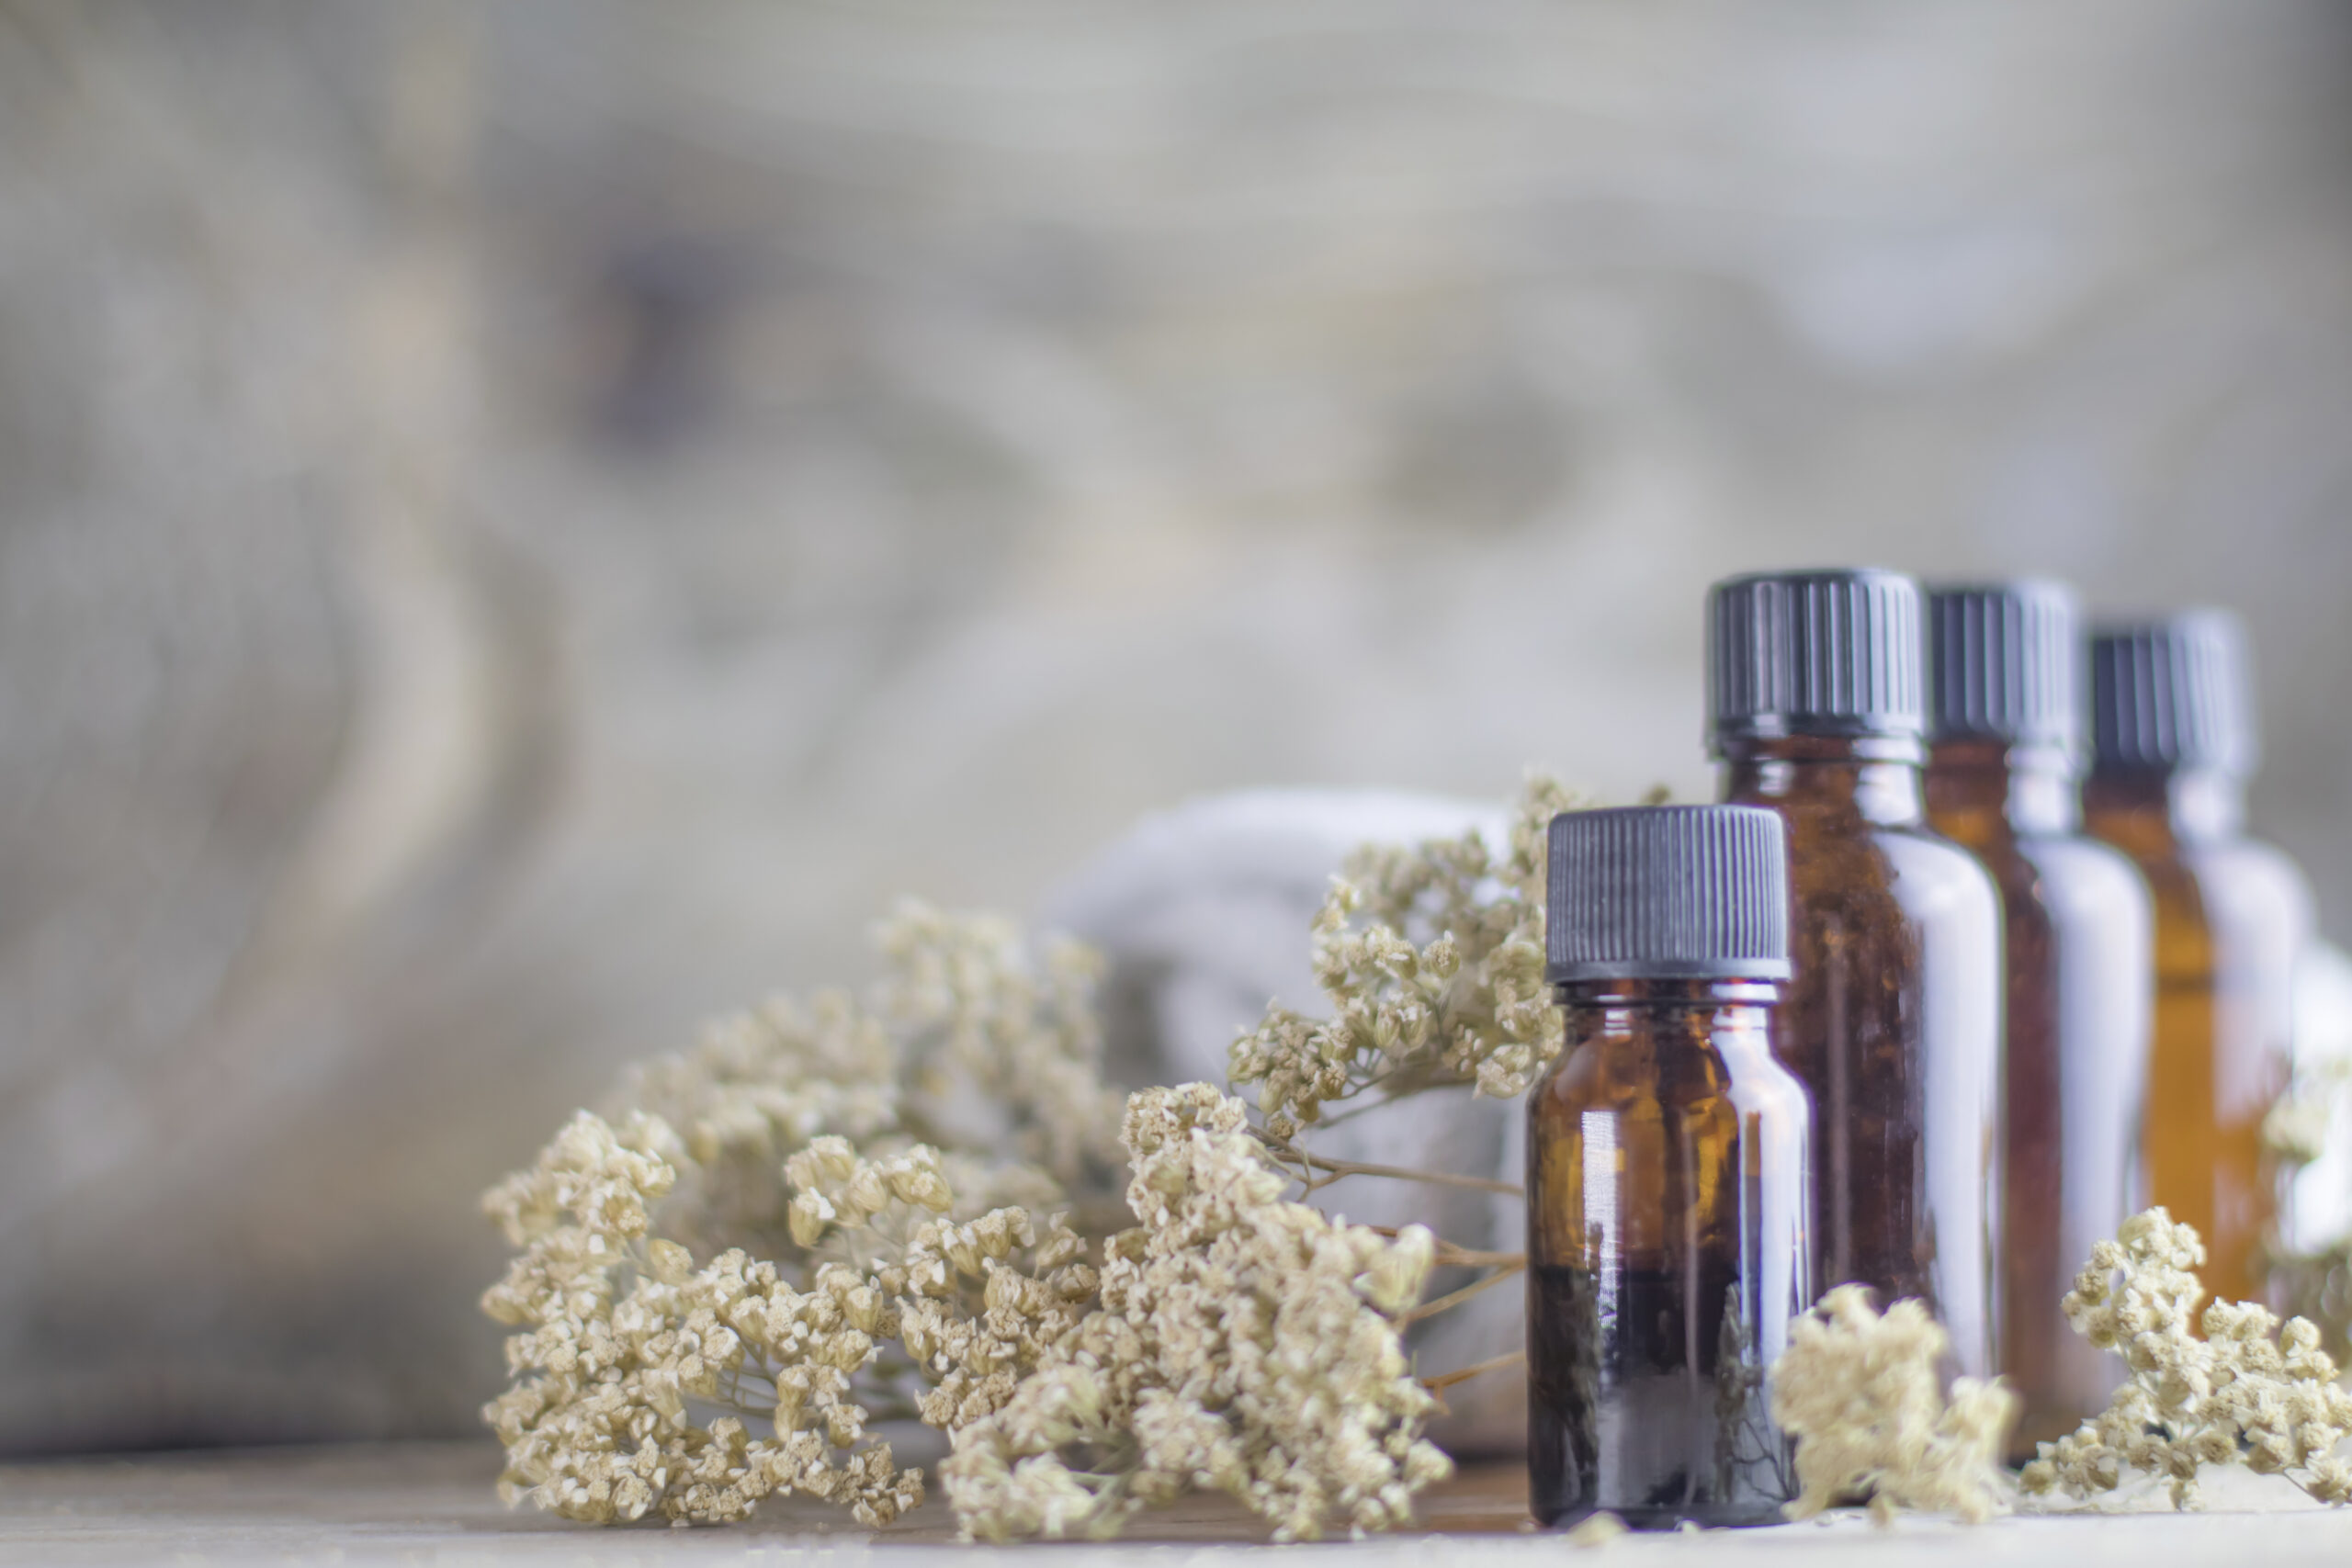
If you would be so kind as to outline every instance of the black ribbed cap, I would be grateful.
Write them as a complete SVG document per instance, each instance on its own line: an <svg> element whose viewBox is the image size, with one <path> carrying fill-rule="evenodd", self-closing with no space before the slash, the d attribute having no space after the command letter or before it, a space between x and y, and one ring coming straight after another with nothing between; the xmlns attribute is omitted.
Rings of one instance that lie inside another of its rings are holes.
<svg viewBox="0 0 2352 1568"><path fill-rule="evenodd" d="M1929 731L1934 739L1981 739L2019 745L2076 746L2081 736L2078 618L2074 594L2061 583L2023 580L2007 583L1932 588L1927 596Z"/></svg>
<svg viewBox="0 0 2352 1568"><path fill-rule="evenodd" d="M2157 622L2098 627L2091 643L2094 771L2165 770L2181 766L2215 766L2240 773L2252 772L2259 753L2243 632L2237 618L2223 610L2191 610Z"/></svg>
<svg viewBox="0 0 2352 1568"><path fill-rule="evenodd" d="M1792 735L1916 737L1925 729L1919 590L1908 576L1879 570L1854 569L1758 574L1719 581L1709 593L1709 665L1712 742L1719 752L1726 741Z"/></svg>
<svg viewBox="0 0 2352 1568"><path fill-rule="evenodd" d="M1789 976L1786 857L1783 824L1770 810L1737 806L1657 806L1566 812L1550 822L1546 979L1553 984L1603 978L1785 978Z"/></svg>

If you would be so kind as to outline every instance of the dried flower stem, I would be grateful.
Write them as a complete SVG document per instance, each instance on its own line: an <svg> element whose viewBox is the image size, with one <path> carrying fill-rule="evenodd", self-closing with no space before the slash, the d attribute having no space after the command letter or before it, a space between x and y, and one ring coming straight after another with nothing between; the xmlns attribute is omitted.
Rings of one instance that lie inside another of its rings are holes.
<svg viewBox="0 0 2352 1568"><path fill-rule="evenodd" d="M1499 1179L1441 1171L1332 1158L1310 1153L1293 1141L1253 1127L1252 1134L1268 1147L1277 1160L1295 1163L1308 1169L1327 1173L1324 1177L1300 1177L1301 1184L1310 1192L1350 1176L1369 1176L1414 1181L1523 1197L1523 1187Z"/></svg>
<svg viewBox="0 0 2352 1568"><path fill-rule="evenodd" d="M1509 1252L1472 1249L1460 1247L1439 1237L1435 1243L1437 1250L1433 1262L1436 1267L1483 1267L1503 1265L1524 1267L1528 1256L1522 1251ZM1368 1226L1374 1233L1393 1239L1401 1234L1396 1226Z"/></svg>
<svg viewBox="0 0 2352 1568"><path fill-rule="evenodd" d="M1411 1308L1399 1315L1397 1322L1408 1324L1433 1316L1476 1296L1491 1287L1521 1273L1525 1267L1523 1259L1498 1269L1493 1273L1446 1295Z"/></svg>
<svg viewBox="0 0 2352 1568"><path fill-rule="evenodd" d="M1522 1363L1526 1360L1526 1351L1522 1348L1501 1354L1447 1373L1421 1380L1422 1385L1434 1394L1490 1371Z"/></svg>

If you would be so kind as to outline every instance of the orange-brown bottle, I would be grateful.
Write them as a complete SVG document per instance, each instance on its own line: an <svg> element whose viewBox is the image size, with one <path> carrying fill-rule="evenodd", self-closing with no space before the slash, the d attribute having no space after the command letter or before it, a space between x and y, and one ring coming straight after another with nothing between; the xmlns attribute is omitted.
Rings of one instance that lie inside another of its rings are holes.
<svg viewBox="0 0 2352 1568"><path fill-rule="evenodd" d="M1724 764L1724 799L1774 809L1788 827L1792 983L1781 1015L1777 1049L1813 1098L1814 1278L1821 1287L1859 1281L1883 1299L1920 1298L1950 1331L1954 1371L1983 1377L1997 1371L1997 1227L2001 1214L2000 923L1997 893L1975 859L1927 827L1922 789L1925 726L1920 592L1910 579L1886 571L1858 570L1754 575L1717 584L1710 606L1713 741Z"/></svg>
<svg viewBox="0 0 2352 1568"><path fill-rule="evenodd" d="M2027 582L1931 590L1928 605L1930 751L1926 791L1931 825L1978 855L2002 893L2006 961L2006 1159L2001 1370L2024 1401L2011 1451L2027 1456L2102 1410L2127 1373L2120 1359L2087 1343L2066 1323L2061 1303L2095 1243L2110 1236L2137 1206L2137 1165L2153 1005L2151 896L2128 857L2081 832L2076 775L2082 749L2081 638L2073 595L2055 583Z"/></svg>
<svg viewBox="0 0 2352 1568"><path fill-rule="evenodd" d="M2217 1300L2263 1300L2268 1295L2259 1254L2267 1231L2281 1218L2282 1174L2262 1149L2261 1122L2290 1075L2292 973L2311 933L2311 897L2301 874L2283 854L2242 834L2244 785L2256 753L2243 637L2233 618L2219 611L2196 611L2158 622L2101 629L2092 643L2094 767L2084 791L2086 826L2135 861L2154 893L2155 1023L2143 1145L2150 1200L2197 1228L2209 1250L2203 1282Z"/></svg>
<svg viewBox="0 0 2352 1568"><path fill-rule="evenodd" d="M1790 1445L1770 1417L1769 1370L1810 1297L1806 1268L1807 1108L1803 1089L1771 1052L1771 1009L1788 970L1782 826L1770 813L1730 807L1660 807L1561 814L1551 823L1546 972L1566 1012L1566 1049L1528 1097L1528 1317L1530 1508L1541 1523L1565 1526L1605 1508L1637 1529L1775 1523L1792 1491Z"/></svg>

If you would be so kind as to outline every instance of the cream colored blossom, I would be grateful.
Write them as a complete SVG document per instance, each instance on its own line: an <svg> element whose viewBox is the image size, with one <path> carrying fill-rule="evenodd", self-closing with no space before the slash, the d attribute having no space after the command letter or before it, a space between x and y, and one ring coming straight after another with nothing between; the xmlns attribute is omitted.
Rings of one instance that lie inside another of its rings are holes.
<svg viewBox="0 0 2352 1568"><path fill-rule="evenodd" d="M1089 959L1056 949L1036 968L1001 920L951 918L909 905L880 933L890 967L869 1002L829 992L806 1010L784 1000L711 1027L695 1052L652 1063L631 1077L617 1122L581 1112L526 1170L498 1185L483 1202L521 1252L482 1305L517 1330L506 1346L514 1384L484 1413L509 1451L503 1492L583 1520L714 1522L741 1517L770 1494L796 1491L839 1504L863 1523L883 1524L922 1498L922 1473L899 1469L866 1428L882 1416L933 1415L944 1425L993 1409L1092 1297L1083 1241L1057 1218L1040 1245L1024 1207L1106 1193L1115 1167L1115 1098L1097 1083ZM957 1150L936 1146L925 1105L956 1076L999 1113L1004 1140L1036 1161L1003 1156L991 1137Z"/></svg>
<svg viewBox="0 0 2352 1568"><path fill-rule="evenodd" d="M881 925L876 939L895 965L888 1009L913 1084L929 1098L933 1115L984 1105L1001 1122L986 1129L994 1146L1006 1146L1069 1188L1116 1170L1120 1096L1099 1081L1101 1034L1091 998L1102 967L1099 954L1075 942L1048 942L1033 965L1014 923L997 917L948 917L918 903L907 902Z"/></svg>
<svg viewBox="0 0 2352 1568"><path fill-rule="evenodd" d="M1368 845L1351 856L1314 922L1314 969L1330 1015L1319 1020L1277 1005L1231 1048L1228 1075L1235 1085L1253 1085L1270 1134L1286 1141L1320 1118L1325 1105L1374 1089L1390 1098L1442 1084L1473 1084L1480 1093L1506 1099L1521 1092L1559 1049L1563 1023L1543 978L1545 844L1550 817L1579 802L1556 781L1536 776L1524 788L1508 852L1498 860L1476 832L1408 847Z"/></svg>
<svg viewBox="0 0 2352 1568"><path fill-rule="evenodd" d="M2135 1472L2165 1482L2177 1508L2198 1506L2199 1470L2241 1462L2257 1473L2281 1475L2316 1499L2336 1505L2352 1499L2352 1474L2334 1453L2352 1429L2352 1394L2335 1383L2336 1365L2322 1347L2319 1328L2301 1317L2284 1322L2255 1303L2216 1302L2196 1315L2204 1289L2195 1271L2206 1256L2196 1231L2158 1207L2132 1217L2112 1241L2100 1242L2064 1303L2069 1322L2092 1343L2120 1353L2131 1374L2106 1411L2056 1443L2044 1443L2020 1479L2025 1492L2085 1497L2116 1489Z"/></svg>
<svg viewBox="0 0 2352 1568"><path fill-rule="evenodd" d="M2263 1238L2263 1269L2284 1307L2317 1325L2324 1347L2339 1359L2352 1356L2352 1236L2306 1249L2293 1247L2274 1223ZM2326 1057L2301 1066L2267 1114L2261 1130L2264 1148L2288 1174L2316 1160L2324 1154L2337 1103L2343 1099L2352 1062Z"/></svg>
<svg viewBox="0 0 2352 1568"><path fill-rule="evenodd" d="M1114 1534L1131 1512L1193 1488L1228 1492L1274 1526L1277 1540L1313 1540L1336 1521L1356 1530L1385 1529L1409 1518L1412 1494L1451 1470L1443 1455L1419 1435L1433 1397L1409 1374L1393 1314L1417 1297L1431 1252L1425 1232L1392 1241L1283 1198L1288 1181L1270 1166L1247 1129L1247 1106L1205 1084L1132 1095L1123 1132L1133 1169L1126 1198L1141 1226L1113 1239L1100 1278L1101 1310L1086 1314L996 1411L958 1429L942 1475L967 1532L989 1538Z"/></svg>
<svg viewBox="0 0 2352 1568"><path fill-rule="evenodd" d="M2005 1478L1998 1462L2018 1401L1997 1382L1955 1379L1948 1404L1939 1388L1937 1367L1950 1337L1918 1301L1898 1300L1883 1315L1872 1309L1865 1288L1849 1283L1832 1290L1792 1327L1789 1345L1771 1369L1771 1416L1797 1440L1795 1465L1801 1495L1786 1508L1792 1518L1805 1518L1847 1497L1868 1496L1874 1518L1888 1523L1899 1508L1951 1514L1973 1524L2005 1509Z"/></svg>
<svg viewBox="0 0 2352 1568"><path fill-rule="evenodd" d="M519 1252L482 1305L515 1330L505 1346L513 1384L484 1414L508 1451L502 1494L588 1521L733 1521L787 1491L831 1501L868 1526L885 1524L922 1497L921 1472L900 1470L870 1429L883 1420L918 1417L952 1436L950 1495L967 1531L1000 1538L1114 1533L1133 1510L1204 1487L1238 1495L1287 1539L1393 1527L1449 1462L1419 1434L1434 1399L1408 1369L1398 1336L1438 1251L1425 1231L1386 1238L1284 1199L1291 1179L1267 1163L1242 1102L1203 1084L1121 1099L1101 1084L1091 955L1067 946L1031 953L1008 922L908 906L877 931L888 968L870 996L776 1001L709 1028L695 1049L634 1072L608 1117L583 1112L483 1201ZM1538 790L1508 860L1490 865L1476 842L1359 858L1367 910L1401 929L1442 923L1421 944L1327 914L1317 964L1333 987L1374 975L1351 1023L1386 1060L1382 1092L1466 1080L1506 1093L1548 1054L1559 1031L1540 981L1540 834L1552 798ZM1120 1176L1136 1227L1102 1236ZM1363 1087L1345 1067L1329 1098ZM1286 1101L1311 1120L1312 1096Z"/></svg>
<svg viewBox="0 0 2352 1568"><path fill-rule="evenodd" d="M865 1413L848 1398L852 1377L874 1357L877 1336L896 1328L881 1310L867 1314L868 1329L854 1323L851 1303L878 1297L878 1283L831 1265L819 1269L813 1292L796 1291L775 1269L731 1250L699 1269L683 1247L643 1240L654 1208L673 1186L675 1173L663 1159L627 1146L600 1118L582 1112L546 1150L537 1167L495 1189L487 1202L526 1248L483 1301L491 1314L521 1329L506 1345L516 1384L484 1412L509 1452L501 1492L592 1522L621 1522L656 1513L680 1523L741 1518L772 1491L800 1491L841 1503L865 1523L882 1524L922 1498L921 1472L897 1471L885 1444L860 1447ZM763 1406L775 1436L753 1438L734 1416L698 1425L690 1404ZM638 1130L651 1141L666 1130L647 1122Z"/></svg>

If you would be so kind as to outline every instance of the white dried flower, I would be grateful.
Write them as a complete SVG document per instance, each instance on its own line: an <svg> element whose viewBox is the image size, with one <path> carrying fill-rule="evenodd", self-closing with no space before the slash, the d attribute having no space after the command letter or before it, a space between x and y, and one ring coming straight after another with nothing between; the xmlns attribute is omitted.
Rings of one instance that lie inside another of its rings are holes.
<svg viewBox="0 0 2352 1568"><path fill-rule="evenodd" d="M867 1525L882 1524L922 1498L922 1479L865 1434L878 1416L922 1414L948 1426L996 1408L1092 1299L1084 1241L1057 1218L1036 1258L1027 1209L1108 1192L1116 1169L1113 1095L1097 1082L1089 958L1057 948L1035 969L1003 921L905 907L881 934L892 965L868 1005L827 992L808 1011L784 1000L711 1027L695 1051L633 1074L617 1123L582 1111L525 1171L488 1193L484 1205L522 1251L482 1304L518 1330L506 1346L514 1385L484 1413L509 1451L502 1491L582 1520L712 1522L742 1517L766 1495L791 1490L839 1503ZM934 1145L923 1106L942 1077L957 1076L997 1111L1008 1141L1053 1168L1001 1155L993 1136L956 1150ZM940 1256L949 1247L980 1268L965 1271Z"/></svg>
<svg viewBox="0 0 2352 1568"><path fill-rule="evenodd" d="M731 1521L778 1492L817 1495L876 1526L921 1500L922 1480L866 1433L877 1420L916 1416L951 1434L950 1496L967 1532L1000 1537L1114 1532L1131 1511L1200 1487L1233 1493L1290 1539L1388 1528L1409 1517L1411 1495L1451 1468L1419 1432L1434 1397L1407 1369L1398 1331L1440 1250L1426 1231L1386 1237L1283 1199L1292 1179L1268 1164L1243 1103L1203 1084L1120 1098L1100 1083L1091 955L1065 946L1033 960L1008 922L907 906L876 932L890 969L867 1000L829 991L805 1009L783 999L711 1027L697 1048L634 1073L611 1118L583 1113L484 1203L521 1251L483 1306L517 1330L506 1346L514 1386L484 1412L508 1450L502 1493L584 1520ZM1309 1056L1352 1039L1363 1049L1309 1082L1271 1057L1260 1090L1284 1125L1378 1077L1384 1094L1460 1081L1510 1093L1557 1046L1557 1019L1541 987L1541 840L1557 790L1537 785L1509 859L1491 865L1476 840L1358 857L1374 928L1346 931L1358 894L1343 888L1322 920L1318 964L1327 986L1349 992L1339 1036L1272 1019L1271 1032ZM1121 1167L1136 1228L1101 1237Z"/></svg>
<svg viewBox="0 0 2352 1568"><path fill-rule="evenodd" d="M2206 1257L2196 1231L2156 1207L2128 1219L2114 1240L2100 1242L2064 1303L2069 1322L2093 1344L2121 1353L2131 1374L2105 1413L2054 1443L2043 1443L2020 1479L2025 1492L2084 1497L2116 1489L2133 1472L2165 1481L2177 1508L2198 1506L2198 1473L2205 1467L2242 1463L2257 1473L2282 1475L2317 1500L2336 1505L2352 1499L2352 1471L2333 1457L2335 1449L2352 1430L2352 1394L2335 1383L2336 1367L2313 1324L2298 1317L2285 1323L2256 1303L2216 1302L2194 1317L2204 1287L2194 1271Z"/></svg>
<svg viewBox="0 0 2352 1568"><path fill-rule="evenodd" d="M1868 1496L1873 1517L1884 1524L1900 1508L1951 1514L1973 1524L2005 1509L2006 1478L1997 1462L2019 1402L1997 1382L1955 1379L1948 1404L1939 1388L1937 1368L1950 1337L1918 1301L1898 1300L1883 1315L1872 1309L1865 1288L1849 1284L1835 1288L1792 1326L1788 1346L1770 1370L1772 1418L1797 1440L1795 1465L1801 1495L1785 1509L1791 1518L1804 1518L1848 1497Z"/></svg>
<svg viewBox="0 0 2352 1568"><path fill-rule="evenodd" d="M1471 1084L1479 1093L1505 1099L1519 1094L1557 1052L1565 1031L1543 978L1545 840L1551 817L1579 801L1555 780L1532 775L1522 793L1508 853L1498 861L1476 832L1408 847L1368 845L1351 857L1315 921L1314 966L1331 1015L1320 1021L1278 1005L1231 1046L1228 1074L1234 1085L1253 1085L1270 1134L1286 1141L1320 1118L1324 1106L1376 1087L1389 1098L1443 1084Z"/></svg>
<svg viewBox="0 0 2352 1568"><path fill-rule="evenodd" d="M994 1140L1072 1189L1115 1172L1121 1097L1100 1081L1101 1031L1091 998L1103 967L1099 954L1080 943L1049 942L1033 965L1014 922L997 917L951 917L909 900L877 929L877 942L896 965L888 1014L900 1035L913 1082L931 1097L935 1115L982 1104L1005 1122Z"/></svg>
<svg viewBox="0 0 2352 1568"><path fill-rule="evenodd" d="M1131 1512L1193 1488L1227 1491L1274 1525L1277 1540L1314 1540L1334 1520L1358 1530L1385 1529L1409 1518L1412 1493L1450 1472L1450 1461L1419 1433L1434 1399L1408 1372L1393 1314L1417 1297L1432 1250L1425 1232L1392 1241L1281 1198L1287 1185L1246 1129L1246 1106L1205 1084L1132 1095L1123 1134L1133 1164L1127 1201L1142 1226L1113 1239L1100 1281L1102 1309L1083 1317L997 1411L959 1429L942 1476L967 1533L990 1538L1114 1534Z"/></svg>
<svg viewBox="0 0 2352 1568"><path fill-rule="evenodd" d="M741 1518L771 1491L801 1491L842 1503L865 1522L881 1524L921 1499L921 1472L896 1471L886 1445L873 1445L835 1461L828 1450L853 1448L862 1436L865 1414L847 1400L851 1376L871 1359L876 1338L848 1323L841 1300L867 1283L833 1266L820 1269L815 1294L794 1292L774 1269L731 1250L698 1270L684 1247L643 1239L653 1209L674 1183L668 1163L624 1143L602 1119L582 1112L545 1151L537 1166L495 1189L487 1202L526 1248L483 1300L490 1314L526 1330L507 1341L516 1384L484 1413L509 1451L502 1492L593 1522L628 1521L656 1512L679 1523ZM742 1404L748 1377L775 1391L766 1408L776 1436L756 1439L732 1416L701 1427L690 1418L687 1401ZM824 1435L798 1429L813 1416Z"/></svg>
<svg viewBox="0 0 2352 1568"><path fill-rule="evenodd" d="M2263 1271L2285 1308L2318 1325L2324 1348L2340 1359L2352 1356L2352 1237L2342 1237L2317 1247L2295 1247L2275 1222L2266 1232L2261 1250ZM2294 1077L2267 1114L2261 1130L2264 1150L2289 1174L2324 1156L2337 1105L2352 1075L2352 1060L2330 1056L2299 1066Z"/></svg>

